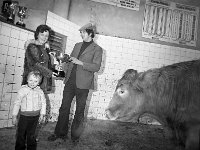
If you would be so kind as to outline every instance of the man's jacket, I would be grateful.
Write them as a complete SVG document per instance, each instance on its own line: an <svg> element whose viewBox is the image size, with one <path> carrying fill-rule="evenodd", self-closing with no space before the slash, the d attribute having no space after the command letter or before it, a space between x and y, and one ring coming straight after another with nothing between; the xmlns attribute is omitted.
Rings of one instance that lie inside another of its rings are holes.
<svg viewBox="0 0 200 150"><path fill-rule="evenodd" d="M103 51L101 47L95 43L93 42L87 47L81 55L80 54L79 60L83 62L83 66L79 65L77 65L76 76L76 84L77 88L84 89L94 89L94 73L99 71L101 66L102 59L102 55ZM65 83L67 82L69 78L74 64L71 62L66 65L65 64L64 70L66 74L64 82ZM81 48L83 42L79 42L81 43L76 43L70 57L74 57L77 58Z"/></svg>

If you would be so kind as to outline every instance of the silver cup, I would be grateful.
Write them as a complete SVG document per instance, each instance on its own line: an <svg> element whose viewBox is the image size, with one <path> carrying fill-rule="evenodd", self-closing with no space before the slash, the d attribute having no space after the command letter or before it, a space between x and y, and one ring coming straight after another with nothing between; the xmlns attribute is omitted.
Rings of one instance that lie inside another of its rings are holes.
<svg viewBox="0 0 200 150"><path fill-rule="evenodd" d="M64 58L64 56L63 52L57 51L53 51L49 53L52 57L53 59L53 63L57 65L62 66L62 61ZM65 77L65 73L62 69L62 67L61 67L57 70L55 70L53 71L55 76L58 77L64 78Z"/></svg>
<svg viewBox="0 0 200 150"><path fill-rule="evenodd" d="M16 1L12 1L8 6L7 13L8 11L9 17L8 15L7 21L12 22L10 23L14 23L15 17L15 15L17 11L18 2Z"/></svg>
<svg viewBox="0 0 200 150"><path fill-rule="evenodd" d="M28 11L27 7L22 6L18 6L18 13L17 14L20 20L15 24L23 27L25 27L26 26L24 22L24 19L27 18L28 12L26 11Z"/></svg>
<svg viewBox="0 0 200 150"><path fill-rule="evenodd" d="M62 66L62 61L64 58L64 53L62 52L57 52L56 55L56 57L58 61L60 66ZM61 67L58 71L58 77L65 77L65 73Z"/></svg>

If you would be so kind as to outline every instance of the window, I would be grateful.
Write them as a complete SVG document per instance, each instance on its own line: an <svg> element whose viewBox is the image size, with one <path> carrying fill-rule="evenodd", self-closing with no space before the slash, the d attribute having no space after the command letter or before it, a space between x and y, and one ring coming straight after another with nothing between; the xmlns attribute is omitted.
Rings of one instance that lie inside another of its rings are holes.
<svg viewBox="0 0 200 150"><path fill-rule="evenodd" d="M161 40L162 41L170 42L174 43L187 45L192 46L196 46L197 36L197 27L199 10L198 7L190 6L185 5L172 2L157 0L146 0L146 1L144 16L142 33L142 37Z"/></svg>

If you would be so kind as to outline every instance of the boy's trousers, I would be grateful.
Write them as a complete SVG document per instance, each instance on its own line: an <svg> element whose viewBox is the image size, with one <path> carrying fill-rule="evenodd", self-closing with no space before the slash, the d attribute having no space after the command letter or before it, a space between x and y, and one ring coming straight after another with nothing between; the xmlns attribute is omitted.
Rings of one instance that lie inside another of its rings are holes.
<svg viewBox="0 0 200 150"><path fill-rule="evenodd" d="M17 129L16 142L15 146L15 150L25 150L27 146L27 150L36 150L37 146L37 143L35 137L35 133L39 118L39 114L38 116L28 116L20 115Z"/></svg>

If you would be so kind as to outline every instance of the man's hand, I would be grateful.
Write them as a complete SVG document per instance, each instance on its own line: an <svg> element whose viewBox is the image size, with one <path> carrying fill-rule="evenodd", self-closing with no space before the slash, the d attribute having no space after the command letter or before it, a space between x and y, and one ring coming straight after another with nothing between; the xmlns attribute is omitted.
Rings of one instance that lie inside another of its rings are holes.
<svg viewBox="0 0 200 150"><path fill-rule="evenodd" d="M83 65L83 62L74 57L71 57L70 60L72 60L73 63L79 65Z"/></svg>
<svg viewBox="0 0 200 150"><path fill-rule="evenodd" d="M62 60L61 58L62 63L66 62L65 63L71 62L70 56L68 54L64 54Z"/></svg>

